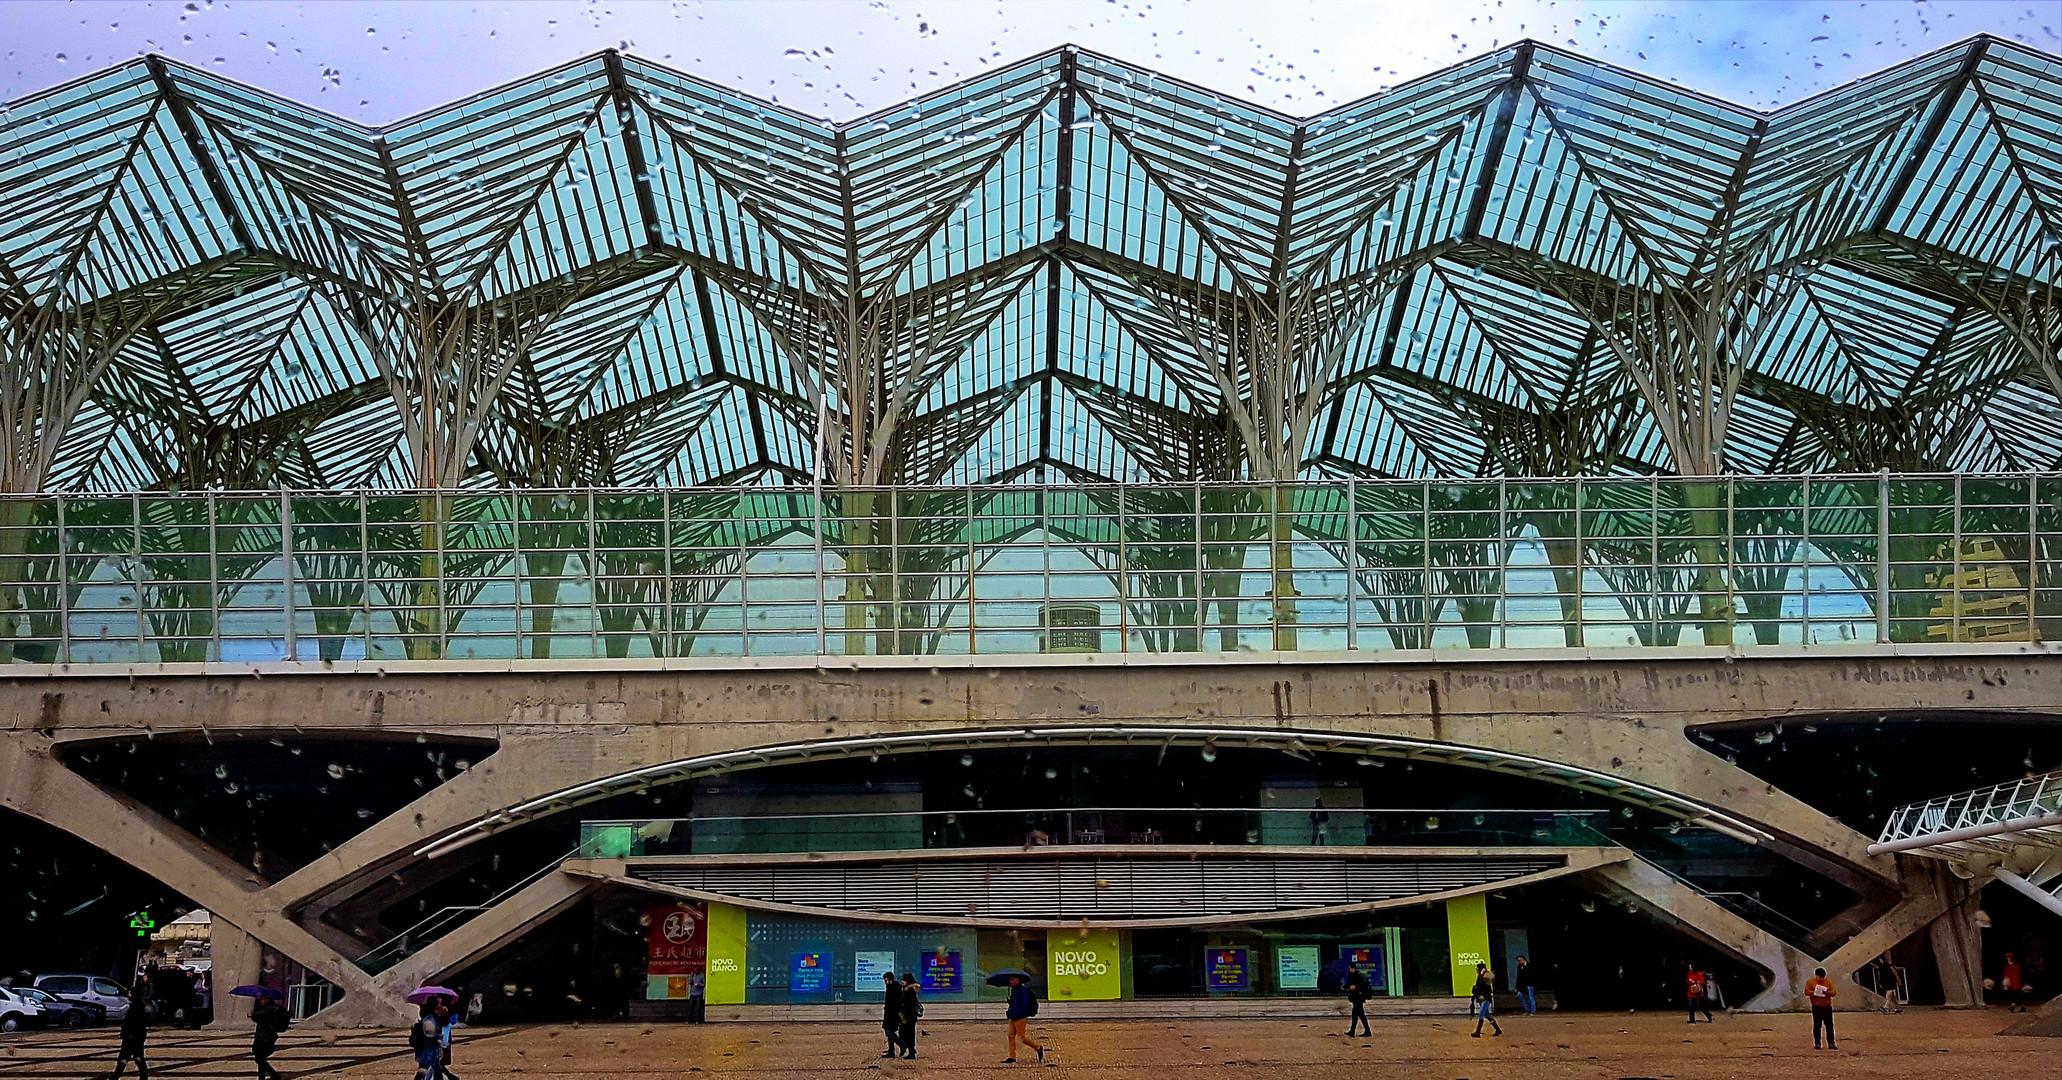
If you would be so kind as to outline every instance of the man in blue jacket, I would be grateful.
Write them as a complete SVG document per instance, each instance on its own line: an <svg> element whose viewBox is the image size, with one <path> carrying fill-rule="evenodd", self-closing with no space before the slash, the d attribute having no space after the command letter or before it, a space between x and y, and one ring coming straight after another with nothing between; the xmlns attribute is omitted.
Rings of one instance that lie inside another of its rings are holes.
<svg viewBox="0 0 2062 1080"><path fill-rule="evenodd" d="M1042 1062L1045 1051L1044 1045L1031 1039L1027 1031L1028 1019L1037 1013L1037 1001L1031 989L1020 976L1012 975L1008 978L1010 989L1006 1015L1008 1022L1008 1036L1007 1055L1003 1063L1016 1063L1015 1048L1020 1041L1026 1046L1036 1051L1038 1061Z"/></svg>

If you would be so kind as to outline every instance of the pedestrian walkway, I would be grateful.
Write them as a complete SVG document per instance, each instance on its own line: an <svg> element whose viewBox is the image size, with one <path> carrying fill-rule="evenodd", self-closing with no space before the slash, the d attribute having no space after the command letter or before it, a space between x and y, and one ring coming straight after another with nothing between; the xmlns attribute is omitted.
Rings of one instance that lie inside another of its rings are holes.
<svg viewBox="0 0 2062 1080"><path fill-rule="evenodd" d="M1860 1011L1841 1014L1841 1052L1812 1051L1804 1014L1721 1015L1710 1025L1685 1026L1674 1010L1638 1013L1562 1013L1509 1017L1503 1038L1471 1039L1465 1016L1377 1018L1372 1037L1347 1039L1323 1019L1237 1020L1210 1019L1056 1020L1041 1013L1031 1032L1054 1047L1044 1071L1034 1064L1002 1065L1003 1023L994 1021L925 1021L921 1059L911 1062L881 1060L878 1023L592 1024L473 1029L454 1049L459 1074L501 1080L612 1080L700 1075L738 1080L842 1076L858 1078L1035 1076L1119 1080L1354 1080L1377 1076L1528 1080L1587 1080L1676 1076L1792 1080L1799 1076L1916 1080L1966 1074L1992 1080L2053 1080L2056 1045L2052 1040L1995 1036L2005 1019L1997 1010L1957 1011L1915 1008L1895 1017ZM285 1036L277 1062L288 1077L320 1076L346 1080L407 1080L405 1036L395 1030ZM112 1030L0 1037L0 1080L99 1080L112 1060L115 1042ZM250 1078L249 1035L159 1032L153 1039L153 1069L180 1078Z"/></svg>
<svg viewBox="0 0 2062 1080"><path fill-rule="evenodd" d="M353 1075L394 1077L404 1080L412 1071L404 1033L364 1029L360 1031L289 1033L282 1036L272 1063L288 1078L326 1076L354 1069ZM0 1036L0 1078L18 1080L101 1080L113 1067L120 1034L114 1026L73 1031L27 1032ZM153 1028L146 1047L151 1077L165 1076L186 1080L248 1080L256 1074L251 1055L252 1037L249 1031L199 1031ZM472 1047L520 1029L501 1028L454 1036L454 1052L465 1061Z"/></svg>

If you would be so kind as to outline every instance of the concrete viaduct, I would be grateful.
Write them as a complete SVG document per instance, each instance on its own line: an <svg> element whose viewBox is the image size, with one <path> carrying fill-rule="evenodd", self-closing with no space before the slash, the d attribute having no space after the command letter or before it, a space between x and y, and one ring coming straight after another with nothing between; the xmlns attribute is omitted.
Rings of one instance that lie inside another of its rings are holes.
<svg viewBox="0 0 2062 1080"><path fill-rule="evenodd" d="M480 959L579 899L592 879L552 873L376 976L352 960L364 945L323 920L323 913L438 844L455 845L513 807L535 815L578 804L584 786L681 762L715 769L875 740L942 746L992 743L1024 729L1079 729L1084 740L1213 738L1371 746L1610 791L1750 835L1855 890L1862 898L1798 947L1779 940L1642 862L1614 862L1589 874L1599 892L1620 896L1768 973L1772 983L1750 1008L1790 1008L1813 965L1844 977L1910 934L1928 930L1951 1005L1981 1000L1973 888L1923 861L1867 854L1870 838L1698 746L1695 727L1777 719L1924 712L1937 717L2062 714L2062 650L2022 644L1756 650L1751 656L1706 649L1471 654L1262 654L1215 656L884 657L853 660L412 662L10 669L0 691L8 723L0 739L0 804L66 831L139 868L213 913L218 970L253 970L261 942L337 984L346 996L314 1019L332 1025L405 1024L399 993ZM161 738L267 734L470 737L494 742L495 752L318 859L274 881L262 878L159 814L66 768L63 750L142 732Z"/></svg>

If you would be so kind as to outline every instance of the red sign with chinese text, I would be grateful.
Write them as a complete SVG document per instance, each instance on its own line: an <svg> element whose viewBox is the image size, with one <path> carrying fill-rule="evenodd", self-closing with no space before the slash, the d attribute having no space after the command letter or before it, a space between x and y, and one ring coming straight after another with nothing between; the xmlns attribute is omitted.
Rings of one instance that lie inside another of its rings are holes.
<svg viewBox="0 0 2062 1080"><path fill-rule="evenodd" d="M707 953L706 910L702 904L669 903L651 906L647 912L648 976L681 976L704 973Z"/></svg>

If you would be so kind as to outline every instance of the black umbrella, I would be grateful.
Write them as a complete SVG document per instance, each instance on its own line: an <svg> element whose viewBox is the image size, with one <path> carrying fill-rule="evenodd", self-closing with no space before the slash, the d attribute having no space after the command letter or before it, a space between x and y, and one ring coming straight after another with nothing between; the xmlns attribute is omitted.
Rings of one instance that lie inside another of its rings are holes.
<svg viewBox="0 0 2062 1080"><path fill-rule="evenodd" d="M986 980L987 984L993 986L1008 986L1010 978L1015 977L1021 980L1026 986L1031 983L1032 977L1028 972L1020 970L1002 970L990 974Z"/></svg>

